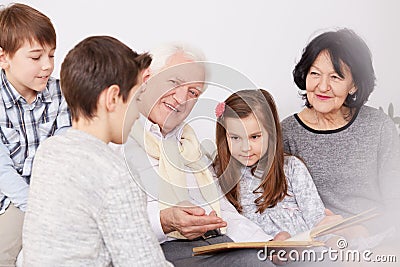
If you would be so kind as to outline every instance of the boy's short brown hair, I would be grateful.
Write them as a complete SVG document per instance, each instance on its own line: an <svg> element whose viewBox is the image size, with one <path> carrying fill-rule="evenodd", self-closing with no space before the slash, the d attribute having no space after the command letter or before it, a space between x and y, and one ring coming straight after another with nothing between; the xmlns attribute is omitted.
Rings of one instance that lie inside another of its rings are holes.
<svg viewBox="0 0 400 267"><path fill-rule="evenodd" d="M120 89L120 95L122 95L123 101L127 101L128 96L131 90L138 82L138 76L141 71L149 67L152 59L148 53L139 54L135 52L118 40L109 36L93 36L85 39L79 43L68 53L61 66L60 78L62 90L71 112L72 119L76 120L81 116L90 119L95 115L99 96L104 90L112 85L118 85Z"/></svg>
<svg viewBox="0 0 400 267"><path fill-rule="evenodd" d="M56 33L52 23L48 17L34 8L24 4L17 3L8 6L0 10L0 47L12 57L19 48L23 45L25 41L30 41L28 42L36 41L42 46L47 45L51 47L56 47Z"/></svg>

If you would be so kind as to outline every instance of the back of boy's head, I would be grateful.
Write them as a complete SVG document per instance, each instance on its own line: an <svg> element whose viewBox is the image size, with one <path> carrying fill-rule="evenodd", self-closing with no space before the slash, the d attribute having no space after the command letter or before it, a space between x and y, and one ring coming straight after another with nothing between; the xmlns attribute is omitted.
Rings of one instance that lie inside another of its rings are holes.
<svg viewBox="0 0 400 267"><path fill-rule="evenodd" d="M35 9L27 5L17 3L8 6L0 10L0 47L12 57L18 49L23 45L25 41L29 42L36 41L43 46L47 45L51 47L56 47L56 33L52 23L47 16Z"/></svg>
<svg viewBox="0 0 400 267"><path fill-rule="evenodd" d="M61 66L60 78L61 82L61 87L71 112L72 119L76 120L81 116L87 119L91 119L95 116L97 109L97 103L100 95L104 90L112 85L119 86L123 101L127 101L128 96L131 90L138 82L138 76L141 71L149 67L152 58L147 53L139 54L135 52L127 46L115 38L108 36L93 36L85 39L79 43L68 53Z"/></svg>

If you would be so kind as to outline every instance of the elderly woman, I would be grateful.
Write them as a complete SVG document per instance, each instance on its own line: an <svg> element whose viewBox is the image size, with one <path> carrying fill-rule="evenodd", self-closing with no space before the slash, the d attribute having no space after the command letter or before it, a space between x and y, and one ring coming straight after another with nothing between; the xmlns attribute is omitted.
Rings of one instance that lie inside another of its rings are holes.
<svg viewBox="0 0 400 267"><path fill-rule="evenodd" d="M399 210L390 208L399 203L400 187L399 167L400 163L400 140L394 122L385 114L379 110L365 105L375 85L375 77L370 50L362 39L350 29L341 29L323 33L313 39L305 48L302 55L293 72L294 80L301 91L301 95L305 101L305 108L298 113L285 118L282 123L285 151L302 158L308 167L321 197L326 207L332 211L345 217L358 213L372 207L376 207L381 211L386 208L391 212Z"/></svg>

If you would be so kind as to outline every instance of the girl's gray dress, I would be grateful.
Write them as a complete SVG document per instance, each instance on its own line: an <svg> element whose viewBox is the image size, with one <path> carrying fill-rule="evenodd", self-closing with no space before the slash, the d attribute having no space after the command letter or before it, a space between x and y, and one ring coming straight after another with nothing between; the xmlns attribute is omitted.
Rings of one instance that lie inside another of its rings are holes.
<svg viewBox="0 0 400 267"><path fill-rule="evenodd" d="M284 170L288 184L288 195L274 207L268 208L261 214L257 212L257 208L254 202L260 195L260 193L254 194L253 192L259 185L262 180L251 174L250 166L242 168L242 176L240 180L240 188L241 204L243 208L242 214L257 224L269 235L274 236L282 231L286 231L292 236L310 229L314 227L325 216L324 211L324 206L317 191L316 187L309 172L303 162L294 156L285 156L284 165Z"/></svg>

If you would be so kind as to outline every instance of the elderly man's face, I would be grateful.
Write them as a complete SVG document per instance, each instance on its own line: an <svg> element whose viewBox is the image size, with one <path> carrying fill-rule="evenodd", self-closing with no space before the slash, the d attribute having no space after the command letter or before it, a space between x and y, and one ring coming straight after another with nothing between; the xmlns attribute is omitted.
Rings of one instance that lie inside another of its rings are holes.
<svg viewBox="0 0 400 267"><path fill-rule="evenodd" d="M150 78L148 82L146 91L141 98L142 103L141 110L144 115L148 117L150 121L159 125L163 134L168 133L181 123L182 123L192 110L203 89L205 76L203 63L196 63L188 59L181 53L177 53L170 58L167 63L161 71Z"/></svg>

